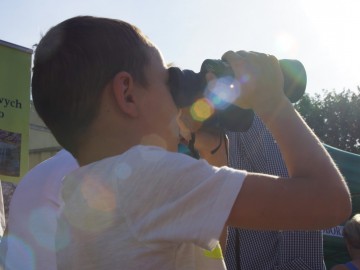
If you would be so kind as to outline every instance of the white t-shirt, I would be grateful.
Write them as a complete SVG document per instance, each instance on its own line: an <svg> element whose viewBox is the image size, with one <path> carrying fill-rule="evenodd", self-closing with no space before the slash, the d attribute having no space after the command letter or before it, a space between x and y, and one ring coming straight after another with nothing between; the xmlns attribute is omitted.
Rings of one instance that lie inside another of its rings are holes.
<svg viewBox="0 0 360 270"><path fill-rule="evenodd" d="M7 245L6 262L6 269L37 270L56 270L55 239L56 228L57 224L56 219L60 205L60 194L61 182L64 176L78 167L76 160L66 150L61 150L53 157L37 165L24 176L18 185L13 195L10 205L9 213L8 234L5 240Z"/></svg>
<svg viewBox="0 0 360 270"><path fill-rule="evenodd" d="M146 146L136 146L121 155L105 159L83 167L65 177L62 193L64 204L59 220L56 241L58 251L57 258L58 270L80 269L84 270L99 269L226 269L218 246L218 241L233 204L240 190L246 173L226 167L218 168L209 165L206 161L194 159L183 154L167 152L161 148Z"/></svg>

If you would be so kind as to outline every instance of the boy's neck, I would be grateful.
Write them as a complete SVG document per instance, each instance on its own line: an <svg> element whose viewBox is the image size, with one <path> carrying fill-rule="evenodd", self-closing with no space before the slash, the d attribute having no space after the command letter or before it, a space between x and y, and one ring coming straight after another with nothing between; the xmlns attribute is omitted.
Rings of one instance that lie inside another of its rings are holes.
<svg viewBox="0 0 360 270"><path fill-rule="evenodd" d="M124 136L116 136L116 138L109 136L109 134L106 136L102 136L105 134L101 134L98 136L92 136L88 138L83 140L81 144L77 155L77 159L80 166L83 166L106 158L122 154L132 147L139 144L137 138L127 138Z"/></svg>
<svg viewBox="0 0 360 270"><path fill-rule="evenodd" d="M100 137L94 137L94 136L87 140L84 140L79 149L77 156L77 160L80 166L83 166L106 158L119 155L124 153L134 146L139 145L143 145L156 146L161 147L169 151L177 152L177 149L170 149L164 145L163 141L156 136L143 136L141 139L135 136L122 135L124 136L116 136L116 138L108 136L106 138L102 136Z"/></svg>

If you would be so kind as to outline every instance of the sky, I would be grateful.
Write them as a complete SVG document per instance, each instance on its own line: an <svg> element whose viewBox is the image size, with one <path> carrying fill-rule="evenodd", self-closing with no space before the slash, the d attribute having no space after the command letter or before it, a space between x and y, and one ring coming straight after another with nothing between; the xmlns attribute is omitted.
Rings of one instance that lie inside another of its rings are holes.
<svg viewBox="0 0 360 270"><path fill-rule="evenodd" d="M154 42L161 51L167 63L172 63L184 69L191 69L198 72L204 59L220 59L223 53L229 50L241 50L256 51L275 55L279 59L296 59L303 63L307 73L307 85L306 92L310 94L321 93L323 89L340 91L349 89L354 92L360 84L360 0L354 0L241 0L183 0L179 1L169 0L74 0L0 0L0 39L31 49L47 31L51 27L64 20L77 15L89 15L121 19L136 25Z"/></svg>

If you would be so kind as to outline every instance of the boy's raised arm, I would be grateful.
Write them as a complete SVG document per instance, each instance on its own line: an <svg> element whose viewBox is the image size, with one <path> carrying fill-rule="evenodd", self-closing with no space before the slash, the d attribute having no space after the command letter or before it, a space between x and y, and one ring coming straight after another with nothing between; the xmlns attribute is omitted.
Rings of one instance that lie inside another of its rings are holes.
<svg viewBox="0 0 360 270"><path fill-rule="evenodd" d="M320 142L293 107L283 92L283 79L278 60L273 56L252 52L234 52L230 51L224 54L223 59L230 64L234 72L236 81L240 82L241 95L235 103L244 108L252 108L260 117L272 134L279 146L289 172L289 178L280 178L273 176L249 173L246 177L240 192L234 204L228 220L228 225L245 228L268 230L298 230L307 230L320 229L334 226L344 221L351 213L351 202L347 185L330 157Z"/></svg>

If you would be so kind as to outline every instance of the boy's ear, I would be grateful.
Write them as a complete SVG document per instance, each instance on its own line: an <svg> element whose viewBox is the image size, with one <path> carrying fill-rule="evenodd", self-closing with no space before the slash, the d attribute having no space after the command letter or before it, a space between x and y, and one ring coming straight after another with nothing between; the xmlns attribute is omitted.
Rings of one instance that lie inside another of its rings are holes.
<svg viewBox="0 0 360 270"><path fill-rule="evenodd" d="M113 80L113 88L112 88L116 103L121 111L129 116L135 117L138 115L136 99L134 93L135 90L133 78L128 72L123 71L116 74Z"/></svg>

